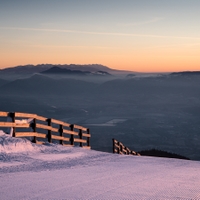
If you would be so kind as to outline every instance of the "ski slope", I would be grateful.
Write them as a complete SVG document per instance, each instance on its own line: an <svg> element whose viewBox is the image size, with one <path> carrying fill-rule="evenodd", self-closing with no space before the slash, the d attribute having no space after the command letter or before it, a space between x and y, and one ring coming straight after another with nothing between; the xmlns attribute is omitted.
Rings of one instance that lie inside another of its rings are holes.
<svg viewBox="0 0 200 200"><path fill-rule="evenodd" d="M53 144L39 145L33 144L25 139L17 138L13 138L6 134L0 131L0 199L4 200L9 199L89 199L136 199L140 200L145 199L151 200L162 199L200 199L200 162L184 160L163 158L130 156L113 154L84 149L77 147L65 147Z"/></svg>

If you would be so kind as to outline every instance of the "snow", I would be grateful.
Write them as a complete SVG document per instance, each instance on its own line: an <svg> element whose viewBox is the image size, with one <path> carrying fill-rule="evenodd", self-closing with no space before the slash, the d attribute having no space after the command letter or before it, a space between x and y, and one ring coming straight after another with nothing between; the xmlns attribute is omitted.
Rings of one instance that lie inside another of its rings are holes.
<svg viewBox="0 0 200 200"><path fill-rule="evenodd" d="M151 200L160 199L200 199L200 162L196 161L162 158L135 156L118 155L75 147L64 147L60 145L51 144L39 145L34 144L25 139L19 138L13 138L0 131L0 193L1 199L94 199L136 199L140 200L145 199Z"/></svg>
<svg viewBox="0 0 200 200"><path fill-rule="evenodd" d="M39 150L38 146L35 145L30 142L29 140L20 138L14 138L9 135L4 133L1 130L0 133L0 152L3 153L19 153L23 152L32 151L34 152Z"/></svg>

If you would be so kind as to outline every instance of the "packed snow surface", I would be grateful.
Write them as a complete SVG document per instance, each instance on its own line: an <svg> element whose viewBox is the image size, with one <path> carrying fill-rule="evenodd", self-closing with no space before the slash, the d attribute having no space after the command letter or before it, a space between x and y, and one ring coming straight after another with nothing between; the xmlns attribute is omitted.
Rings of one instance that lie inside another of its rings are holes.
<svg viewBox="0 0 200 200"><path fill-rule="evenodd" d="M136 199L140 200L145 199L151 200L162 199L200 199L200 162L175 159L148 157L131 156L119 155L89 150L77 147L65 147L53 144L39 145L33 144L26 139L18 138L13 138L0 131L0 198L4 200L9 199L102 199Z"/></svg>

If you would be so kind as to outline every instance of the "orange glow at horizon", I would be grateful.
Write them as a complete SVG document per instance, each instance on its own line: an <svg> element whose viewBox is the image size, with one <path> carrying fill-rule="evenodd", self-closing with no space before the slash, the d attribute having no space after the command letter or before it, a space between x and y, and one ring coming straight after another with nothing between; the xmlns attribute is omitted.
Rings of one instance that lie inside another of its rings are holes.
<svg viewBox="0 0 200 200"><path fill-rule="evenodd" d="M53 48L41 48L36 47L27 49L25 48L20 51L16 51L13 47L13 51L8 50L8 51L1 52L1 58L0 69L3 68L16 66L21 65L33 64L33 65L50 63L48 64L101 64L114 69L135 71L138 72L161 72L184 71L195 71L200 70L200 58L198 54L199 49L163 48L141 49L129 49L125 52L125 48L108 49L91 47L93 48Z"/></svg>
<svg viewBox="0 0 200 200"><path fill-rule="evenodd" d="M148 63L150 62L145 63L141 63L140 61L132 63L120 61L110 62L108 61L103 63L99 62L85 62L69 62L63 61L64 62L60 62L59 58L58 60L52 59L52 61L51 62L49 58L47 63L44 59L39 59L35 62L32 60L27 58L22 61L21 60L16 58L13 63L12 61L8 63L1 62L0 70L1 69L11 67L20 66L31 64L31 65L46 64L75 64L79 65L90 64L101 64L110 68L120 70L125 70L130 71L151 73L168 72L189 71L200 71L200 65L195 63L190 62L192 61L187 61L180 63L176 63L168 61L164 62L154 61L156 62ZM145 60L148 61L148 59Z"/></svg>
<svg viewBox="0 0 200 200"><path fill-rule="evenodd" d="M162 72L185 71L195 71L200 70L200 37L199 14L200 1L185 1L181 2L172 0L168 1L153 0L154 3L148 0L138 1L129 0L125 1L118 0L110 1L93 1L85 3L81 1L50 1L27 1L23 5L14 1L2 1L0 8L0 17L5 20L0 21L0 69L14 66L31 64L35 65L48 63L53 64L101 64L114 69L127 70L139 72Z"/></svg>

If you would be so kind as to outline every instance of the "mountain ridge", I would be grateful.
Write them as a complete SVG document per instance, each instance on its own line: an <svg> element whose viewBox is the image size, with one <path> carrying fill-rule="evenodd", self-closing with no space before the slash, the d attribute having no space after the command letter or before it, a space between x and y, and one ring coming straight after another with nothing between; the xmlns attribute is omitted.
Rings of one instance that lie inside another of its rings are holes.
<svg viewBox="0 0 200 200"><path fill-rule="evenodd" d="M106 66L99 64L86 64L82 65L76 64L39 64L37 65L23 65L0 69L0 74L13 74L18 73L25 74L40 73L53 67L58 67L62 69L78 70L83 71L96 72L100 71L104 71L108 73L129 73L133 71L112 69Z"/></svg>
<svg viewBox="0 0 200 200"><path fill-rule="evenodd" d="M112 75L107 72L103 71L97 71L93 72L89 71L75 70L65 68L61 68L57 66L55 66L47 70L41 72L39 73L46 74L53 74L57 75L55 74L68 75L72 75L85 76L89 75L104 76L108 76Z"/></svg>

